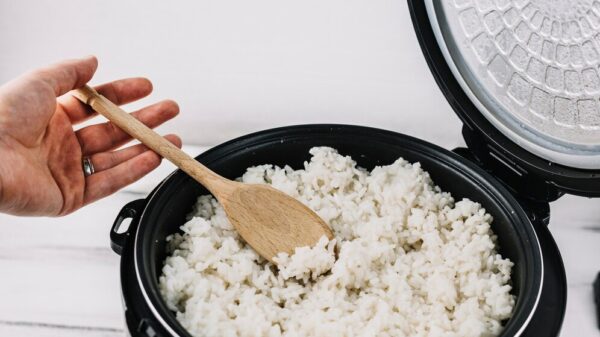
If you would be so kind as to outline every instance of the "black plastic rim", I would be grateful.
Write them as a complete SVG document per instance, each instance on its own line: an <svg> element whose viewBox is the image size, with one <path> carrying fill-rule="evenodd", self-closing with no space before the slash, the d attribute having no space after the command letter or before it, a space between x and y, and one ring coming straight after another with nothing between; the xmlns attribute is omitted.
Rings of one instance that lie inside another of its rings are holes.
<svg viewBox="0 0 600 337"><path fill-rule="evenodd" d="M491 124L474 105L462 89L449 68L437 42L430 23L424 1L420 0L408 0L409 7L414 28L423 53L436 82L453 109L466 126L477 133L488 144L500 150L513 161L534 175L554 185L562 191L573 194L591 197L600 197L600 171L579 169L565 166L550 162L525 150L510 140Z"/></svg>
<svg viewBox="0 0 600 337"><path fill-rule="evenodd" d="M326 145L336 147L344 154L351 154L361 165L361 160L374 165L389 164L400 155L411 161L420 161L436 182L457 198L479 195L478 201L485 199L484 205L495 217L494 230L500 238L501 251L505 247L504 254L519 261L513 270L518 280L514 285L519 293L513 317L508 321L501 336L513 336L519 334L527 325L540 298L543 276L542 252L534 228L517 201L494 178L466 159L432 144L411 137L388 131L364 127L337 125L308 125L273 129L242 137L216 147L197 157L199 161L231 178L238 176L247 166L270 162L263 156L267 154L281 158L275 164L290 163L293 167L302 163L310 147L317 145ZM124 295L127 308L145 306L146 315L152 315L143 322L150 321L156 330L164 329L173 335L189 336L168 309L159 294L157 280L159 261L153 257L158 245L164 248L165 226L174 224L161 223L161 218L172 216L179 204L178 197L185 193L206 193L185 174L177 171L155 189L137 222L135 237L128 240L127 246L133 244L132 251L126 248L123 254L134 254L135 277L143 296L143 303L128 303L125 282L131 284L134 271L130 261L127 267L123 263ZM364 152L352 153L353 149L362 145ZM258 162L246 162L255 155ZM247 161L236 161L243 156ZM299 154L300 147L306 153ZM235 168L239 163L246 166ZM452 179L444 184L443 179Z"/></svg>

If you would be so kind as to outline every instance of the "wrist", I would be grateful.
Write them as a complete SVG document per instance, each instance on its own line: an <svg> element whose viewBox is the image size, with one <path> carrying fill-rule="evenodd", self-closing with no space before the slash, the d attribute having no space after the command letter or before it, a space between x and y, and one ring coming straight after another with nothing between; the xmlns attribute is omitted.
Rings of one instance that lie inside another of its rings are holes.
<svg viewBox="0 0 600 337"><path fill-rule="evenodd" d="M3 189L2 176L2 172L0 169L0 209L2 209L3 199Z"/></svg>
<svg viewBox="0 0 600 337"><path fill-rule="evenodd" d="M6 159L0 161L0 212L6 211L6 199L5 201L6 195L6 186L5 181L7 178L6 160L7 156L11 154L6 152L7 150L7 144L5 140L0 129L0 158Z"/></svg>
<svg viewBox="0 0 600 337"><path fill-rule="evenodd" d="M0 161L0 213L4 208L4 202L5 204L4 197L4 191L3 176L5 176L3 166L3 165ZM0 139L0 146L2 146L2 142ZM0 152L1 154L1 150Z"/></svg>

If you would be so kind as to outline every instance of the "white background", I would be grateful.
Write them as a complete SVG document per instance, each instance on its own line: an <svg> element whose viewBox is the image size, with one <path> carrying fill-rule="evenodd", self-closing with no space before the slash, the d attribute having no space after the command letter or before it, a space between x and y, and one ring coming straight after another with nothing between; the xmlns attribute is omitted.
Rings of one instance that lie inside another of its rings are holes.
<svg viewBox="0 0 600 337"><path fill-rule="evenodd" d="M147 76L156 84L153 99L173 98L181 104L182 114L169 130L179 131L187 142L212 144L249 131L287 124L318 122L339 122L365 124L398 130L433 140L451 141L457 139L459 124L429 73L416 39L405 1L306 0L302 1L261 0L257 1L134 1L2 0L0 6L0 83L33 67L64 58L94 54L100 58L100 66L94 83L130 76Z"/></svg>
<svg viewBox="0 0 600 337"><path fill-rule="evenodd" d="M25 71L60 59L95 54L100 60L100 67L92 83L97 84L113 79L132 76L147 76L155 83L155 92L145 103L169 97L179 102L182 112L176 120L161 128L161 132L176 132L182 135L188 151L196 153L202 149L194 146L209 146L251 131L289 124L324 122L352 123L381 127L416 136L449 148L461 144L460 123L441 94L428 70L414 33L406 2L402 0L324 0L284 1L280 0L150 1L0 0L0 84ZM21 336L118 336L123 332L118 285L118 257L109 251L107 240L108 228L119 208L126 202L143 196L169 169L165 168L130 189L65 218L55 219L34 219L0 216L0 335ZM591 282L600 268L600 213L595 200L568 197L554 204L551 228L564 255L569 281L569 301L563 336L598 336L592 303Z"/></svg>

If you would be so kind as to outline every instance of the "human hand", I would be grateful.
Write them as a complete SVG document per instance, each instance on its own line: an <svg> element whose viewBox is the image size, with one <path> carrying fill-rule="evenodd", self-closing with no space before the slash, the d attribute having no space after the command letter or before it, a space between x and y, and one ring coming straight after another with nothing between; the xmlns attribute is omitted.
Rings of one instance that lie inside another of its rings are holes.
<svg viewBox="0 0 600 337"><path fill-rule="evenodd" d="M67 93L86 84L94 75L98 63L95 56L83 59L70 60L28 73L0 87L0 211L17 215L41 215L58 216L68 214L88 204L111 194L146 175L160 164L161 157L141 144L117 150L121 146L131 140L130 136L109 122L88 126L75 131L74 126L96 115L89 108ZM141 78L132 78L112 82L96 87L97 91L118 105L138 100L150 94L153 88L149 80ZM153 128L176 116L180 110L175 102L166 100L131 113L145 124ZM89 157L95 169L95 174L85 177L82 168L83 157ZM166 135L168 140L181 148L181 141L176 135Z"/></svg>

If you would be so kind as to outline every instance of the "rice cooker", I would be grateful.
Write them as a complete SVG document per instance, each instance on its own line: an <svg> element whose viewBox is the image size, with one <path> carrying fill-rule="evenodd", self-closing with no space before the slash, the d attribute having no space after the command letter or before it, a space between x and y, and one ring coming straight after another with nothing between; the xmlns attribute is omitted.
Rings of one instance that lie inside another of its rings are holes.
<svg viewBox="0 0 600 337"><path fill-rule="evenodd" d="M500 252L515 263L511 282L517 299L513 313L500 336L558 336L566 308L567 288L565 270L558 248L547 227L550 217L549 203L567 193L591 197L600 196L600 75L600 11L591 0L569 1L523 0L408 0L412 21L424 56L439 87L463 123L462 135L468 147L449 151L427 142L394 132L358 126L340 125L305 125L271 129L241 137L215 147L195 158L228 179L240 176L247 167L267 163L298 168L309 158L308 149L314 146L331 146L352 157L364 168L389 164L399 157L419 162L437 184L457 198L468 197L481 203L495 217L491 228L497 234ZM111 246L121 257L121 277L124 311L129 335L145 337L190 336L167 308L158 291L158 280L166 254L166 237L178 231L198 196L209 192L179 170L171 174L145 198L127 203L119 213L110 231ZM126 218L132 219L126 231L119 228Z"/></svg>

